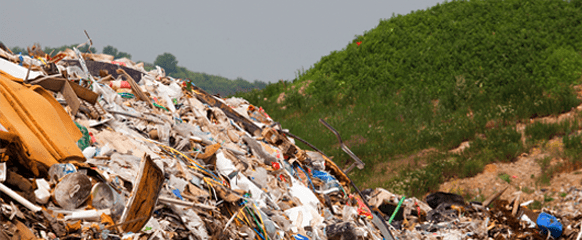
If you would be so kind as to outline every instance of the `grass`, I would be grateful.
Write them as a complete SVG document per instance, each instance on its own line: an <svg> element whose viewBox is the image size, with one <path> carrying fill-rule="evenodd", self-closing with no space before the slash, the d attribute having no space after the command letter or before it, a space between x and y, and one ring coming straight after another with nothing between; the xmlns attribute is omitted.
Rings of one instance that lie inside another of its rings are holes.
<svg viewBox="0 0 582 240"><path fill-rule="evenodd" d="M582 134L566 134L562 139L563 146L564 150L564 157L570 160L570 162L577 165L581 163L582 161Z"/></svg>
<svg viewBox="0 0 582 240"><path fill-rule="evenodd" d="M563 198L564 198L569 194L567 193L560 193L560 197Z"/></svg>
<svg viewBox="0 0 582 240"><path fill-rule="evenodd" d="M536 184L544 186L548 186L549 185L555 169L550 166L551 158L552 157L546 157L537 161L542 171L541 175L537 177Z"/></svg>
<svg viewBox="0 0 582 240"><path fill-rule="evenodd" d="M511 162L531 147L557 136L565 136L579 128L578 124L534 124L526 129L527 143L523 144L520 133L513 127L518 123L529 122L530 118L560 114L580 104L571 85L580 84L582 64L582 25L576 23L582 21L582 5L580 1L454 1L402 16L381 20L377 27L355 37L344 49L330 53L306 71L299 71L295 79L270 84L263 90L237 94L257 106L261 106L284 127L322 150L341 166L349 157L341 151L334 135L317 122L321 117L339 131L343 139L366 139L362 142L352 141L347 146L367 164L365 169L352 171L349 176L359 185L365 184L371 176L379 175L374 168L390 161L399 161L424 149L436 149L439 153L426 159L422 166L406 166L395 176L387 176L373 185L411 196L422 196L428 191L437 190L440 183L453 178L470 177L480 173L485 165L494 162ZM460 154L448 153L465 141L470 141L472 145ZM580 160L573 149L569 158ZM283 92L285 100L277 102ZM300 148L309 149L306 145L299 144ZM551 177L548 171L544 178Z"/></svg>
<svg viewBox="0 0 582 240"><path fill-rule="evenodd" d="M557 136L563 136L572 131L578 127L578 122L576 121L572 122L568 121L564 121L559 123L548 123L536 122L527 126L525 131L528 141L533 144L537 142L549 140Z"/></svg>
<svg viewBox="0 0 582 240"><path fill-rule="evenodd" d="M554 200L554 198L549 195L545 194L544 195L544 202L550 202Z"/></svg>
<svg viewBox="0 0 582 240"><path fill-rule="evenodd" d="M509 185L511 182L511 176L509 174L505 173L500 173L498 174L498 178L499 178L504 181L508 183Z"/></svg>
<svg viewBox="0 0 582 240"><path fill-rule="evenodd" d="M535 192L535 190L528 187L523 187L522 186L521 191L527 194L530 194Z"/></svg>
<svg viewBox="0 0 582 240"><path fill-rule="evenodd" d="M531 204L531 206L530 204L531 209L536 210L541 210L543 206L542 202L538 201L539 200L534 200Z"/></svg>

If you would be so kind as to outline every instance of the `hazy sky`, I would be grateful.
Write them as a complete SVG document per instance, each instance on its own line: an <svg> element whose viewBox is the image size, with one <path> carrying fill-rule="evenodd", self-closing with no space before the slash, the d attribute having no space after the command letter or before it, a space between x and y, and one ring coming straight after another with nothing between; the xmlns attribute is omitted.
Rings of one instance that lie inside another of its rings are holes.
<svg viewBox="0 0 582 240"><path fill-rule="evenodd" d="M104 46L111 45L121 51L130 53L134 61L153 62L158 55L168 52L176 56L179 65L194 71L223 76L232 79L241 77L249 81L257 80L272 82L280 79L293 80L298 69L307 69L332 51L343 49L354 37L377 26L380 19L388 19L394 14L407 14L413 11L433 6L443 0L383 0L349 1L341 0L309 1L303 0L281 1L179 1L143 1L9 1L2 4L3 11L0 15L0 40L9 47L26 47L38 42L43 46L58 47L66 44L81 43L87 40L82 30L87 30L97 50L101 52Z"/></svg>

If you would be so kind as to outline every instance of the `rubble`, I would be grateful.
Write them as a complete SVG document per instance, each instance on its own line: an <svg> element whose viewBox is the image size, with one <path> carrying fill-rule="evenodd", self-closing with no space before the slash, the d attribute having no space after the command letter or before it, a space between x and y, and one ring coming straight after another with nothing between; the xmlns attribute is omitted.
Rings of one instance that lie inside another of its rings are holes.
<svg viewBox="0 0 582 240"><path fill-rule="evenodd" d="M296 140L312 145L285 130L260 108L240 98L223 99L212 96L188 81L167 76L161 68L146 72L142 66L127 59L116 59L104 54L81 53L75 48L50 56L37 49L32 56L18 56L0 49L0 190L4 193L0 199L1 220L0 239L13 239L313 239L513 239L580 238L582 217L576 206L582 199L581 191L573 188L562 206L565 211L545 209L541 212L531 210L519 202L519 195L512 201L497 199L501 193L493 195L483 203L467 203L460 195L439 192L431 194L424 200L397 195L380 188L360 191L345 173L355 167L364 168L363 162L344 145L338 132L323 120L322 124L336 135L343 149L355 162L345 172L314 146L313 151L302 149L295 145Z"/></svg>

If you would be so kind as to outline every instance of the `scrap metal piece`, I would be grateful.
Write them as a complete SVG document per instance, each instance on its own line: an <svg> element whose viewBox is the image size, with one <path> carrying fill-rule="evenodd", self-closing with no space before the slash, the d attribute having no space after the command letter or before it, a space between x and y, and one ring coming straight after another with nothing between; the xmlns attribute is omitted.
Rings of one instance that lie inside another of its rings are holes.
<svg viewBox="0 0 582 240"><path fill-rule="evenodd" d="M354 166L356 166L360 169L364 168L365 163L360 160L343 142L338 132L326 122L322 119L319 119L320 124L321 123L327 128L335 134L340 144L342 150L350 156L355 162L348 167L344 172L348 173L348 172L352 170Z"/></svg>

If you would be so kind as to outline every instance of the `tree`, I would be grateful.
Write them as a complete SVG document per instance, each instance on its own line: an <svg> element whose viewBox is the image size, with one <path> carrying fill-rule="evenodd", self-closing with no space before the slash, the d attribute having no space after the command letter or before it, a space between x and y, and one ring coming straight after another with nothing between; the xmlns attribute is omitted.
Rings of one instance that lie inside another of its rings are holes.
<svg viewBox="0 0 582 240"><path fill-rule="evenodd" d="M25 48L21 48L21 47L16 46L12 48L11 47L11 51L15 54L23 53L21 54L25 55L28 55L28 53L26 49Z"/></svg>
<svg viewBox="0 0 582 240"><path fill-rule="evenodd" d="M45 47L42 49L44 53L49 54L52 56L54 56L58 53L67 49L71 49L74 47L78 46L80 44L73 44L71 45L65 45L58 47L55 48L51 47ZM17 46L11 48L11 51L15 54L21 53L24 55L28 55L28 51L26 48L22 48ZM78 48L80 52L84 53L89 51L89 45L85 45L79 48ZM90 50L93 53L97 53L97 51L95 47L91 47ZM40 44L36 44L40 49Z"/></svg>
<svg viewBox="0 0 582 240"><path fill-rule="evenodd" d="M106 54L112 55L115 59L124 58L124 57L130 59L131 59L131 54L129 54L125 52L121 52L117 49L114 47L110 45L107 46L103 48L103 53Z"/></svg>
<svg viewBox="0 0 582 240"><path fill-rule="evenodd" d="M177 72L177 65L178 61L177 61L175 56L170 53L165 53L161 55L158 55L155 61L154 60L154 65L157 65L165 69L166 74L169 75Z"/></svg>
<svg viewBox="0 0 582 240"><path fill-rule="evenodd" d="M58 53L67 49L73 49L73 47L76 47L80 44L73 44L71 45L65 45L58 47L54 48L50 47L44 47L43 51L46 53L51 55L51 56L55 56ZM81 52L84 53L85 53L89 51L89 45L85 45L77 49ZM97 51L95 47L91 47L90 50L93 53L97 53Z"/></svg>
<svg viewBox="0 0 582 240"><path fill-rule="evenodd" d="M109 45L105 47L104 47L102 52L105 54L107 54L111 55L115 57L117 55L118 51L116 48L110 45Z"/></svg>

